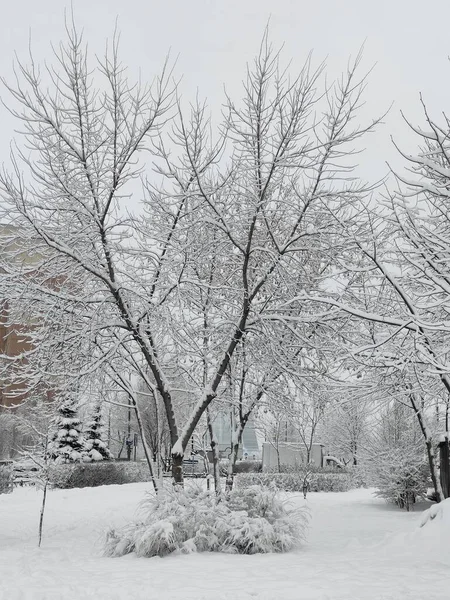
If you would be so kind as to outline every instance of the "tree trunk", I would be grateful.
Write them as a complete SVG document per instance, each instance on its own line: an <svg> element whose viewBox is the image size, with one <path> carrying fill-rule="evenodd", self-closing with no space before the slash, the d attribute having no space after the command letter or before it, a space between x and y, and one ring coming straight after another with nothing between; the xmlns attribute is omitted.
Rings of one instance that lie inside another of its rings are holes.
<svg viewBox="0 0 450 600"><path fill-rule="evenodd" d="M183 470L183 455L177 454L172 453L172 476L174 485L177 486L183 487L184 483Z"/></svg>
<svg viewBox="0 0 450 600"><path fill-rule="evenodd" d="M38 537L38 547L40 547L41 546L43 530L43 525L44 515L46 504L46 500L48 484L48 474L46 474L46 477L43 490L43 497L40 512L39 524Z"/></svg>
<svg viewBox="0 0 450 600"><path fill-rule="evenodd" d="M354 439L351 443L352 461L353 466L357 466L357 443Z"/></svg>
<svg viewBox="0 0 450 600"><path fill-rule="evenodd" d="M132 399L133 401L135 413L139 431L141 438L146 459L148 465L153 486L156 494L160 491L160 486L158 485L157 468L154 463L152 459L152 453L147 441L144 430L139 408L137 403Z"/></svg>
<svg viewBox="0 0 450 600"><path fill-rule="evenodd" d="M430 474L436 494L438 502L442 502L445 498L441 484L438 468L436 462L435 454L431 437L428 433L428 429L420 411L417 407L414 397L411 393L409 397L411 405L414 410L419 423L420 428L424 437L427 450L427 453L430 470Z"/></svg>
<svg viewBox="0 0 450 600"><path fill-rule="evenodd" d="M219 499L222 495L220 479L220 470L218 446L217 441L214 434L209 408L208 407L206 411L207 417L207 423L208 431L210 438L210 445L212 454L213 468L213 475L216 495Z"/></svg>
<svg viewBox="0 0 450 600"><path fill-rule="evenodd" d="M308 447L306 447L306 464L309 465L311 460L311 449Z"/></svg>
<svg viewBox="0 0 450 600"><path fill-rule="evenodd" d="M121 447L120 448L117 456L117 460L121 459L121 455L125 445L125 436L121 439L120 433L118 430L118 438L121 443Z"/></svg>
<svg viewBox="0 0 450 600"><path fill-rule="evenodd" d="M440 482L444 499L450 497L450 465L449 446L449 442L447 438L445 441L439 444L440 454Z"/></svg>
<svg viewBox="0 0 450 600"><path fill-rule="evenodd" d="M226 494L232 491L234 483L235 467L237 460L240 445L241 445L244 430L248 420L248 415L251 413L247 413L243 418L237 428L233 433L232 440L232 452L230 458L230 463L228 467L226 483ZM280 471L280 464L279 453L277 449L277 453L279 469Z"/></svg>
<svg viewBox="0 0 450 600"><path fill-rule="evenodd" d="M433 446L432 439L426 439L426 444L428 461L430 470L430 474L434 489L436 494L437 500L439 502L445 499L441 485L438 467L436 462L436 458Z"/></svg>
<svg viewBox="0 0 450 600"><path fill-rule="evenodd" d="M239 449L240 439L241 436L239 436L239 441L233 445L227 472L225 490L227 494L231 492L233 488L234 482L235 470L235 466L237 459Z"/></svg>

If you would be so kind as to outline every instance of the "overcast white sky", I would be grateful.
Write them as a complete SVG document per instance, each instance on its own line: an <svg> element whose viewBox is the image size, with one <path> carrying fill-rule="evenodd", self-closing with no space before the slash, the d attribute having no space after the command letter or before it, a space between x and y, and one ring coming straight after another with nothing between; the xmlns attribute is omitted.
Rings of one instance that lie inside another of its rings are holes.
<svg viewBox="0 0 450 600"><path fill-rule="evenodd" d="M177 73L183 76L184 96L192 96L198 87L202 96L207 96L213 109L219 107L223 84L233 93L241 81L246 63L257 51L264 28L269 18L272 41L277 45L285 42L285 59L293 59L293 68L300 67L309 51L313 50L317 62L327 58L329 76L335 77L345 68L348 56L356 53L365 40L364 62L367 68L378 63L369 80L366 114L378 115L394 102L386 123L376 136L369 140L370 148L363 159L365 173L374 179L386 171L384 160L395 161L390 134L408 151L413 151L413 140L399 116L400 107L416 123L420 122L419 92L423 93L431 109L437 111L450 110L450 37L448 30L450 19L450 2L443 0L371 0L163 0L73 0L75 17L93 51L101 52L106 38L111 36L117 16L121 33L121 55L124 63L141 70L143 77L150 79L158 70L170 47L174 56L179 54ZM25 58L30 31L35 55L39 58L50 57L50 41L57 43L64 35L64 6L71 6L63 0L3 0L0 27L0 75L10 76L14 52ZM0 161L7 160L14 124L5 109L0 107L1 132Z"/></svg>

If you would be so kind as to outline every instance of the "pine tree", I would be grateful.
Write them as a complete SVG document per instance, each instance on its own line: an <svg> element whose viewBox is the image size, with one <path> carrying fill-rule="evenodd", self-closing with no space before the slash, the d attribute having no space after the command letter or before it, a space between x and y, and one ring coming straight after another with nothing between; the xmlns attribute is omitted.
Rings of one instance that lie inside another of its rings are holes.
<svg viewBox="0 0 450 600"><path fill-rule="evenodd" d="M86 441L86 449L91 460L94 461L111 460L113 456L103 438L104 424L102 417L101 405L97 403L94 408L90 421L88 423L84 433Z"/></svg>
<svg viewBox="0 0 450 600"><path fill-rule="evenodd" d="M81 421L77 414L77 408L72 398L68 398L63 400L59 407L53 422L53 431L48 449L48 454L49 458L57 463L67 463L83 461L89 462L90 459L86 447L86 441L82 432L82 428Z"/></svg>

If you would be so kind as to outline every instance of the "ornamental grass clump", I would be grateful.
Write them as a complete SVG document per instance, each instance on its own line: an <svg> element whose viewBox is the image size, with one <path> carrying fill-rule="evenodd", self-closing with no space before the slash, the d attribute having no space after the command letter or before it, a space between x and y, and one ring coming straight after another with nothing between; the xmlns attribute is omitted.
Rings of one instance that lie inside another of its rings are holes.
<svg viewBox="0 0 450 600"><path fill-rule="evenodd" d="M149 495L141 504L139 514L140 520L117 530L109 530L104 550L107 556L121 556L134 552L140 557L165 556L172 553L217 552L248 554L275 552L285 552L297 547L304 538L309 516L306 508L292 508L275 489L253 486L232 491L226 498L218 500L215 494L203 491L199 486L192 485L183 491L166 490L160 495Z"/></svg>

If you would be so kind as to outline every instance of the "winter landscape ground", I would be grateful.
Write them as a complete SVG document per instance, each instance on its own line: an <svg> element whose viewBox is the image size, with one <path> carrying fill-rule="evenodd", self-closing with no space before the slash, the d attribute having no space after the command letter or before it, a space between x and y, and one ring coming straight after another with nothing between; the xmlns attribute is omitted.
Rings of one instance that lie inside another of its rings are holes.
<svg viewBox="0 0 450 600"><path fill-rule="evenodd" d="M450 532L450 519L440 516L420 528L422 513L429 506L422 504L409 514L374 497L373 490L355 490L347 493L309 494L307 501L313 515L307 542L300 550L286 554L253 555L197 554L146 559L130 555L120 558L106 558L101 556L104 531L112 525L119 526L132 519L138 502L149 488L148 484L139 483L120 486L50 491L42 547L37 549L37 521L42 494L31 488L16 489L12 494L0 496L0 600L75 600L89 598L100 600L243 600L255 598L261 600L446 600L449 596L450 554L444 544ZM300 495L289 495L291 502L304 503Z"/></svg>

